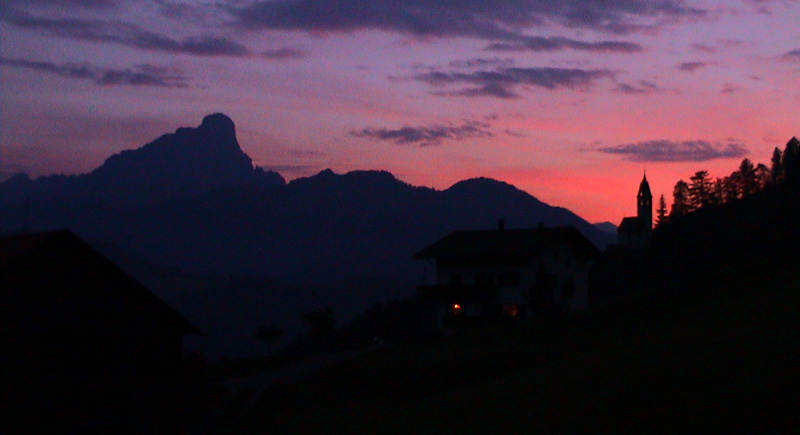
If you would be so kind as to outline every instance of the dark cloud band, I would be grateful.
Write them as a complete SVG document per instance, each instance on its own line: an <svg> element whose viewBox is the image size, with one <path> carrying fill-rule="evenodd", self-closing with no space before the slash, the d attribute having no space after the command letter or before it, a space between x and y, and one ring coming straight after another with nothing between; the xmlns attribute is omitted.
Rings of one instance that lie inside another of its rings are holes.
<svg viewBox="0 0 800 435"><path fill-rule="evenodd" d="M357 131L352 131L350 134L356 137L368 138L377 141L385 141L400 145L430 146L440 144L445 141L460 140L472 138L494 137L489 123L477 121L467 121L460 125L405 126L399 129L377 128L367 128Z"/></svg>
<svg viewBox="0 0 800 435"><path fill-rule="evenodd" d="M654 140L614 146L597 148L592 151L621 155L628 160L640 162L701 162L710 160L742 157L747 154L748 150L738 143L729 143L725 145L712 143L700 140L696 141L685 141L681 142L666 140Z"/></svg>
<svg viewBox="0 0 800 435"><path fill-rule="evenodd" d="M656 84L646 81L640 81L636 84L618 83L614 91L619 92L624 94L635 95L649 95L663 90Z"/></svg>
<svg viewBox="0 0 800 435"><path fill-rule="evenodd" d="M796 62L800 62L800 49L796 49L788 52L784 54L781 58L782 60L787 61Z"/></svg>
<svg viewBox="0 0 800 435"><path fill-rule="evenodd" d="M568 38L556 37L532 37L528 36L513 41L493 43L486 47L488 50L497 51L523 51L548 52L569 49L581 51L606 53L610 52L625 53L637 53L643 50L640 44L631 42L611 41L587 42Z"/></svg>
<svg viewBox="0 0 800 435"><path fill-rule="evenodd" d="M171 69L145 64L137 66L131 69L105 69L90 65L69 63L58 64L50 62L4 58L0 57L0 65L4 65L49 73L63 77L75 79L89 80L100 86L117 86L121 85L134 86L143 86L177 88L188 88L187 78L179 72Z"/></svg>
<svg viewBox="0 0 800 435"><path fill-rule="evenodd" d="M523 29L555 23L567 27L591 29L620 34L643 30L653 30L668 22L688 17L696 18L707 15L706 10L684 6L683 0L609 0L601 2L594 0L456 0L446 2L427 0L263 0L240 7L229 8L237 26L250 29L267 29L324 32L348 32L374 29L427 37L436 36L461 36L503 40L516 39Z"/></svg>
<svg viewBox="0 0 800 435"><path fill-rule="evenodd" d="M449 85L468 84L474 86L468 88L452 91L440 91L435 93L442 95L471 96L489 96L499 98L515 98L519 95L513 90L520 86L533 86L552 90L560 88L577 89L588 89L598 80L604 78L613 78L615 73L606 69L578 69L545 67L531 68L518 68L514 67L491 70L480 70L469 72L453 72L431 71L413 76L417 80L438 87L444 87Z"/></svg>
<svg viewBox="0 0 800 435"><path fill-rule="evenodd" d="M20 27L40 30L58 37L106 43L114 43L145 50L187 54L202 56L248 56L252 54L250 50L236 42L226 38L209 35L196 36L178 40L144 29L134 24L116 21L87 20L70 18L61 18L53 19L34 16L20 11L15 10L2 16L2 20Z"/></svg>
<svg viewBox="0 0 800 435"><path fill-rule="evenodd" d="M709 65L705 62L694 61L696 62L688 62L680 63L676 68L681 71L686 72L694 72L708 66Z"/></svg>

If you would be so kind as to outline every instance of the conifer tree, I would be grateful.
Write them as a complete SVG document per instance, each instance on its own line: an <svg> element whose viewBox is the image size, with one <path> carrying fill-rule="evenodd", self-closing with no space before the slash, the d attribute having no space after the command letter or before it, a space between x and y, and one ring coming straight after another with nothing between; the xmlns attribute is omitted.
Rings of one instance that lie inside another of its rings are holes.
<svg viewBox="0 0 800 435"><path fill-rule="evenodd" d="M782 161L784 173L784 181L796 183L800 177L800 141L795 137L787 142L783 155L783 159Z"/></svg>
<svg viewBox="0 0 800 435"><path fill-rule="evenodd" d="M709 199L709 205L719 205L725 203L724 186L724 182L721 178L717 177L711 184L711 191Z"/></svg>
<svg viewBox="0 0 800 435"><path fill-rule="evenodd" d="M771 177L770 170L767 166L762 163L758 163L755 169L755 173L757 188L758 191L763 191L770 183Z"/></svg>
<svg viewBox="0 0 800 435"><path fill-rule="evenodd" d="M758 185L755 168L752 162L748 158L744 158L739 166L738 175L739 193L741 197L750 195L758 191Z"/></svg>
<svg viewBox="0 0 800 435"><path fill-rule="evenodd" d="M772 185L778 185L782 180L784 175L784 171L782 161L782 153L778 147L775 147L771 160L770 177L770 181Z"/></svg>
<svg viewBox="0 0 800 435"><path fill-rule="evenodd" d="M690 202L689 201L689 185L683 180L679 180L676 184L673 190L673 202L670 214L670 218L681 216L685 215L692 211Z"/></svg>
<svg viewBox="0 0 800 435"><path fill-rule="evenodd" d="M738 171L733 173L729 176L723 179L723 203L729 203L739 199L740 195L739 186L739 179L740 177Z"/></svg>
<svg viewBox="0 0 800 435"><path fill-rule="evenodd" d="M656 213L657 217L655 225L656 229L666 223L668 218L667 215L667 206L664 195L662 194L660 195L659 204Z"/></svg>
<svg viewBox="0 0 800 435"><path fill-rule="evenodd" d="M689 193L689 202L692 209L697 209L710 204L711 183L708 172L704 170L696 171L695 175L690 178Z"/></svg>

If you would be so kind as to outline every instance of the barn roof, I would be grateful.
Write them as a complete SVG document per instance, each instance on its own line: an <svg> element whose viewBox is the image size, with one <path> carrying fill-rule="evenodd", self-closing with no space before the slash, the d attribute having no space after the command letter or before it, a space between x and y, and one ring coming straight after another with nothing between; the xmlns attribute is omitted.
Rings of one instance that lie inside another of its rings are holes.
<svg viewBox="0 0 800 435"><path fill-rule="evenodd" d="M47 273L47 266L38 259L42 253L54 253L67 261L73 261L77 258L92 264L98 275L113 280L113 291L121 292L123 299L147 308L149 314L155 315L163 321L180 329L183 334L202 335L201 331L145 287L69 230L58 230L56 231L10 236L0 238L0 277L31 269L42 269L40 273ZM53 258L51 255L44 258Z"/></svg>

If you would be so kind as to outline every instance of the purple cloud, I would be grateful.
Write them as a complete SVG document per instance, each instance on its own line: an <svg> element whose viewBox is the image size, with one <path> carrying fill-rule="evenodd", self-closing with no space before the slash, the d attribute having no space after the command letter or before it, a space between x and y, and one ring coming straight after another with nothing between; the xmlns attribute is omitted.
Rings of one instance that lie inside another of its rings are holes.
<svg viewBox="0 0 800 435"><path fill-rule="evenodd" d="M614 90L617 92L623 93L631 95L648 95L662 90L660 87L653 83L645 81L639 81L638 85L634 85L622 83L618 83L617 87Z"/></svg>
<svg viewBox="0 0 800 435"><path fill-rule="evenodd" d="M499 58L495 57L490 59L482 58L475 58L463 60L455 60L448 63L448 66L454 68L463 68L467 69L478 68L483 68L497 66L503 66L508 67L514 65L514 60L510 58Z"/></svg>
<svg viewBox="0 0 800 435"><path fill-rule="evenodd" d="M705 17L707 10L685 6L682 0L609 0L601 2L594 0L561 0L549 1L527 0L458 0L443 2L424 0L399 0L385 1L363 0L261 0L238 7L228 7L237 26L253 30L262 29L319 32L349 32L365 30L380 30L425 37L471 37L485 39L513 40L521 37L523 29L554 24L575 28L584 28L619 34L656 30L666 23L688 18Z"/></svg>
<svg viewBox="0 0 800 435"><path fill-rule="evenodd" d="M6 58L0 57L0 65L5 65L49 73L67 78L89 80L100 86L116 86L120 85L133 86L147 86L177 88L188 88L187 78L179 72L171 69L145 64L139 65L132 69L105 69L87 64L64 63L60 64L49 62Z"/></svg>
<svg viewBox="0 0 800 435"><path fill-rule="evenodd" d="M577 89L584 89L589 88L598 80L604 78L614 78L614 72L604 69L574 69L543 67L535 68L517 68L511 67L492 70L480 70L469 72L453 72L431 71L414 76L414 79L436 87L443 87L455 84L468 84L474 86L454 91L439 91L434 94L474 97L479 96L490 96L498 98L515 98L519 96L513 90L520 86L533 86L553 90L560 88Z"/></svg>
<svg viewBox="0 0 800 435"><path fill-rule="evenodd" d="M639 162L702 162L716 159L737 158L747 154L748 150L738 143L716 144L701 140L680 142L668 140L654 140L614 146L597 148L592 150L604 153L622 155L627 160Z"/></svg>
<svg viewBox="0 0 800 435"><path fill-rule="evenodd" d="M398 129L378 128L366 128L362 130L349 132L352 136L366 138L377 141L385 141L400 145L414 145L422 147L440 144L445 141L454 141L472 138L494 137L489 123L477 121L465 121L462 125L455 125L405 126Z"/></svg>
<svg viewBox="0 0 800 435"><path fill-rule="evenodd" d="M698 43L696 43L691 46L693 50L700 52L707 53L713 53L717 52L717 48L711 45Z"/></svg>
<svg viewBox="0 0 800 435"><path fill-rule="evenodd" d="M528 36L511 41L494 43L487 46L487 50L498 51L523 51L546 52L570 49L580 51L608 53L606 52L629 53L637 53L643 50L640 44L632 42L612 41L586 42L568 38L556 37L536 37Z"/></svg>
<svg viewBox="0 0 800 435"><path fill-rule="evenodd" d="M800 49L795 49L797 50L792 50L788 52L781 56L781 59L785 61L794 62L800 62Z"/></svg>
<svg viewBox="0 0 800 435"><path fill-rule="evenodd" d="M735 84L731 83L726 83L726 85L725 83L720 91L720 95L721 94L727 95L735 93L743 89L739 86Z"/></svg>
<svg viewBox="0 0 800 435"><path fill-rule="evenodd" d="M675 67L682 72L693 72L708 66L708 63L695 61L696 62L687 62L681 63Z"/></svg>
<svg viewBox="0 0 800 435"><path fill-rule="evenodd" d="M252 54L249 49L229 39L210 35L197 36L179 40L146 30L134 24L117 21L88 20L69 18L59 18L55 19L38 17L17 10L4 14L0 19L19 27L40 30L58 37L106 43L113 43L150 51L159 51L204 56L248 56Z"/></svg>
<svg viewBox="0 0 800 435"><path fill-rule="evenodd" d="M117 7L120 3L126 0L113 0L38 0L34 1L28 0L3 0L2 6L17 5L28 7L30 6L37 7L56 7L66 9L82 8L89 9L105 9Z"/></svg>

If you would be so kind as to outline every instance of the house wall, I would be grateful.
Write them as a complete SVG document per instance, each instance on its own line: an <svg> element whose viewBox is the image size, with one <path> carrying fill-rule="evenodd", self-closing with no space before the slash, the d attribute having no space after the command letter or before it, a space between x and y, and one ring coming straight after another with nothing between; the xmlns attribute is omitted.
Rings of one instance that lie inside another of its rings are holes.
<svg viewBox="0 0 800 435"><path fill-rule="evenodd" d="M578 311L587 308L588 304L589 278L589 263L577 255L571 245L563 243L547 247L542 253L541 258L531 264L528 273L531 277L537 275L540 260L543 264L546 271L556 275L556 288L553 296L556 303L566 312Z"/></svg>
<svg viewBox="0 0 800 435"><path fill-rule="evenodd" d="M546 248L541 258L536 258L524 265L516 266L485 265L481 266L451 266L437 267L437 284L442 285L451 285L478 286L483 278L492 277L491 284L497 286L497 305L512 305L527 306L531 303L530 292L535 282L541 264L544 264L545 272L556 275L556 285L553 296L554 302L559 305L560 310L570 312L585 309L588 305L588 264L578 256L567 243ZM514 285L504 285L500 283L510 275L516 275L518 282ZM470 310L465 307L465 314L470 314Z"/></svg>

